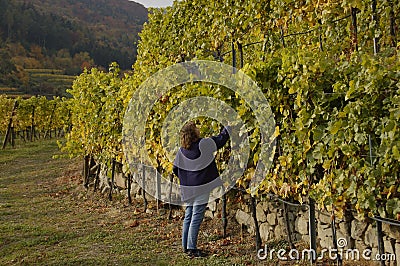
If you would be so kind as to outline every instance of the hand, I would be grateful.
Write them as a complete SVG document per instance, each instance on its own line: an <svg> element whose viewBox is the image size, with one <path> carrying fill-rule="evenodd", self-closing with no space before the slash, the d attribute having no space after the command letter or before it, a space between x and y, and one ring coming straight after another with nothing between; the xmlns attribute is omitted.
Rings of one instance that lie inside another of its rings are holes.
<svg viewBox="0 0 400 266"><path fill-rule="evenodd" d="M226 130L229 135L231 134L232 130L230 126L225 126L223 130Z"/></svg>

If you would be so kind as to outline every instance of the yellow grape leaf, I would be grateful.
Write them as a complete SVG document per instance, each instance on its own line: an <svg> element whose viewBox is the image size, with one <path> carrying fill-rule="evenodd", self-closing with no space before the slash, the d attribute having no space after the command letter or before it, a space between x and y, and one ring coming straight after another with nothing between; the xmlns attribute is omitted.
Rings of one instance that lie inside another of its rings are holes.
<svg viewBox="0 0 400 266"><path fill-rule="evenodd" d="M323 166L322 164L323 169L327 170L330 169L331 164L331 160L326 160L328 161L324 161Z"/></svg>
<svg viewBox="0 0 400 266"><path fill-rule="evenodd" d="M276 138L277 137L280 135L280 130L279 126L276 126L275 129L273 136Z"/></svg>
<svg viewBox="0 0 400 266"><path fill-rule="evenodd" d="M332 125L330 132L331 134L335 135L340 129L342 125L341 120L340 120L336 122Z"/></svg>
<svg viewBox="0 0 400 266"><path fill-rule="evenodd" d="M400 153L397 147L398 146L393 146L392 148L392 152L394 157L396 160L400 160Z"/></svg>

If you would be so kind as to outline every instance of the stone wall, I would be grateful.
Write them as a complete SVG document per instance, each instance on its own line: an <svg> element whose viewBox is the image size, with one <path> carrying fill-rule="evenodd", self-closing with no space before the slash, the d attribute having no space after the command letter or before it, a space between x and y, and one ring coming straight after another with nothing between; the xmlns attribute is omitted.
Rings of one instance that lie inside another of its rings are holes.
<svg viewBox="0 0 400 266"><path fill-rule="evenodd" d="M127 196L128 190L128 185L126 176L121 172L121 169L116 168L114 176L114 180L113 193L121 193ZM101 167L99 175L99 180L98 189L104 194L108 194L111 187L110 180L111 170L106 167ZM137 175L132 178L130 193L132 198L142 199L142 189L136 181L141 180L141 176ZM169 184L163 183L160 189L161 193L160 197L163 199L169 199L170 195L169 194L170 189ZM154 199L155 191L155 184L154 183L150 184L146 184L146 191L150 191L150 194L146 193L147 200ZM172 201L180 193L176 189L172 189ZM91 180L92 184L95 180ZM149 173L154 174L155 173Z"/></svg>
<svg viewBox="0 0 400 266"><path fill-rule="evenodd" d="M370 220L360 220L350 214L341 219L335 218L337 239L341 238L346 240L343 250L356 249L360 252L360 257L362 257L362 252L367 249L371 251L371 259L378 253L378 245L376 223ZM261 238L263 243L273 240L288 239L288 234L285 223L283 207L283 203L276 201L262 201L257 204L257 217ZM287 205L289 226L293 242L302 242L309 243L309 212L307 206L295 207ZM322 249L326 249L333 248L331 216L327 211L316 211L317 233L317 246ZM386 262L386 265L393 265L400 266L400 227L390 225L383 223L384 243L385 253L396 255L397 261ZM244 225L249 233L255 234L254 223L249 206L241 203L237 210L228 210L235 212L235 218L238 223ZM210 204L206 215L210 217L215 216L217 209L214 203Z"/></svg>
<svg viewBox="0 0 400 266"><path fill-rule="evenodd" d="M98 179L98 187L99 191L104 194L108 194L111 187L110 176L112 171L105 166L101 166ZM123 193L127 195L127 179L123 174L120 169L116 168L116 171L114 177L114 184L113 189L114 189L113 193ZM132 198L142 198L142 192L140 186L135 182L131 182L131 194ZM91 183L93 186L94 180L94 174L91 177Z"/></svg>

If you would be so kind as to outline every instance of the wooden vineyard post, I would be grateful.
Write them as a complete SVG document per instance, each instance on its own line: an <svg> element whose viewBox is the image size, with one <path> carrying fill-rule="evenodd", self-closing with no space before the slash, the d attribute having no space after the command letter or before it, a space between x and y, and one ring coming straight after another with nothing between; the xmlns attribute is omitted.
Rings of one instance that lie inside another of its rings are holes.
<svg viewBox="0 0 400 266"><path fill-rule="evenodd" d="M132 176L133 175L129 174L127 176L127 183L128 197L128 201L129 205L132 205L131 189Z"/></svg>
<svg viewBox="0 0 400 266"><path fill-rule="evenodd" d="M111 180L109 184L110 186L109 196L109 200L112 201L112 192L114 185L115 171L116 163L115 159L112 159L112 163L111 176Z"/></svg>
<svg viewBox="0 0 400 266"><path fill-rule="evenodd" d="M225 193L222 197L222 206L221 213L223 232L223 237L225 238L227 234L227 228L228 222L227 217L226 204L227 202L226 195ZM233 74L237 73L236 72L236 54L235 45L233 41L231 44L232 60ZM223 60L223 59L221 56L220 59L221 63Z"/></svg>
<svg viewBox="0 0 400 266"><path fill-rule="evenodd" d="M318 19L319 29L319 47L321 52L323 52L323 47L322 40L323 42L321 31L322 22L321 19Z"/></svg>
<svg viewBox="0 0 400 266"><path fill-rule="evenodd" d="M83 171L84 181L84 187L87 188L88 188L89 180L90 164L91 160L91 156L87 155L84 158L84 167Z"/></svg>
<svg viewBox="0 0 400 266"><path fill-rule="evenodd" d="M142 166L142 195L144 203L144 212L148 211L147 210L148 204L146 196L146 181L145 183L146 177L146 167L143 163Z"/></svg>
<svg viewBox="0 0 400 266"><path fill-rule="evenodd" d="M232 53L232 60L233 74L237 73L236 72L236 52L234 43L233 41L231 45Z"/></svg>
<svg viewBox="0 0 400 266"><path fill-rule="evenodd" d="M33 104L32 108L31 121L30 136L30 140L32 143L35 133L35 124L34 126L35 121L34 116L35 118L35 107Z"/></svg>
<svg viewBox="0 0 400 266"><path fill-rule="evenodd" d="M376 0L372 0L371 9L372 7L372 19L375 24L374 28L375 28L373 40L374 49L374 53L375 55L379 53L379 39L376 35L376 31L378 30L379 22L376 9L377 3L377 1Z"/></svg>
<svg viewBox="0 0 400 266"><path fill-rule="evenodd" d="M391 7L390 14L390 31L392 46L395 47L396 47L397 44L395 26L395 18L393 2L392 0L389 1Z"/></svg>
<svg viewBox="0 0 400 266"><path fill-rule="evenodd" d="M225 193L222 197L221 217L222 221L223 233L223 238L226 238L227 234L227 227L228 223L227 216L227 212L226 208L227 202L226 194ZM220 62L223 62L223 55L222 57L221 52L219 49L218 53ZM232 53L234 53L234 45L232 45ZM233 66L234 68L236 63L235 61L234 61L232 62Z"/></svg>
<svg viewBox="0 0 400 266"><path fill-rule="evenodd" d="M9 138L11 138L11 142L13 147L15 146L14 139L12 138L14 138L13 134L14 136L13 130L14 132L13 125L13 118L15 115L18 106L18 102L19 101L15 100L11 114L8 125L7 129L3 143L2 149L5 149L6 145L9 140Z"/></svg>
<svg viewBox="0 0 400 266"><path fill-rule="evenodd" d="M100 164L96 164L98 165L94 166L95 169L93 169L97 171L96 172L94 180L94 193L97 189L97 187L100 181L99 177L101 168Z"/></svg>
<svg viewBox="0 0 400 266"><path fill-rule="evenodd" d="M241 43L239 42L237 42L237 44L240 56L240 68L243 68L244 64L244 60L243 47Z"/></svg>
<svg viewBox="0 0 400 266"><path fill-rule="evenodd" d="M11 145L14 149L15 145L16 134L14 126L12 124L11 129L11 135L10 133L11 137Z"/></svg>
<svg viewBox="0 0 400 266"><path fill-rule="evenodd" d="M159 207L161 196L161 177L156 168L155 167L156 183L156 203L157 213L159 213Z"/></svg>
<svg viewBox="0 0 400 266"><path fill-rule="evenodd" d="M377 219L376 220L377 237L378 243L378 252L380 255L384 254L384 245L382 227L382 221ZM374 165L373 159L373 155L372 142L371 135L369 133L368 137L369 145L369 151L370 163L373 168ZM384 260L380 260L380 264L381 266L385 266L385 262Z"/></svg>
<svg viewBox="0 0 400 266"><path fill-rule="evenodd" d="M261 239L258 222L257 219L257 214L256 201L254 196L250 196L251 204L252 215L255 227L256 246L256 252L258 252L260 250L261 246Z"/></svg>
<svg viewBox="0 0 400 266"><path fill-rule="evenodd" d="M53 107L49 122L47 131L45 133L44 138L45 140L48 134L50 139L52 137L51 133L51 129L53 117L56 109L57 103L55 102Z"/></svg>
<svg viewBox="0 0 400 266"><path fill-rule="evenodd" d="M172 189L173 179L174 177L171 173L170 178L169 194L169 209L168 220L171 220L172 218L172 203L171 205L172 199Z"/></svg>
<svg viewBox="0 0 400 266"><path fill-rule="evenodd" d="M353 7L351 9L352 28L352 38L354 46L355 51L358 51L358 38L357 33L358 35L357 22L357 9Z"/></svg>
<svg viewBox="0 0 400 266"><path fill-rule="evenodd" d="M336 224L334 210L332 210L331 219L332 238L333 243L333 247L336 252L336 258L337 264L338 266L342 266L342 259L341 255L338 250L338 241L337 237ZM343 248L342 246L341 248Z"/></svg>
<svg viewBox="0 0 400 266"><path fill-rule="evenodd" d="M267 43L267 38L264 34L264 39L262 47L262 62L265 62L266 58L266 53L268 41Z"/></svg>
<svg viewBox="0 0 400 266"><path fill-rule="evenodd" d="M285 226L288 236L289 237L287 237L290 248L294 250L295 248L295 246L292 239L292 235L290 227L289 218L289 214L288 205L284 202L282 202L283 207L284 217Z"/></svg>
<svg viewBox="0 0 400 266"><path fill-rule="evenodd" d="M226 238L227 232L227 219L226 202L226 195L225 193L222 197L222 214L221 214L223 230L223 237Z"/></svg>
<svg viewBox="0 0 400 266"><path fill-rule="evenodd" d="M285 42L285 38L283 28L284 27L280 26L281 35L280 36L283 48L284 47L285 49L286 45Z"/></svg>
<svg viewBox="0 0 400 266"><path fill-rule="evenodd" d="M309 224L310 244L310 250L312 251L311 253L310 260L311 264L315 263L316 259L316 240L316 225L315 206L315 202L311 197L309 200Z"/></svg>
<svg viewBox="0 0 400 266"><path fill-rule="evenodd" d="M382 221L378 220L376 220L377 235L378 243L378 252L381 256L382 255L385 253L384 250L383 231L382 230ZM384 260L380 260L380 264L381 266L385 266L385 262Z"/></svg>

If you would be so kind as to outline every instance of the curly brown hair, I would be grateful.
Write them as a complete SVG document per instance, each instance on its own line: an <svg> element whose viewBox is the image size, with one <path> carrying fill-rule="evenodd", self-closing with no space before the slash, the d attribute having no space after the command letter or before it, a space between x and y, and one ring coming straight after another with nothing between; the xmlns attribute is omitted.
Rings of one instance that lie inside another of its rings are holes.
<svg viewBox="0 0 400 266"><path fill-rule="evenodd" d="M186 149L189 149L192 143L193 143L199 139L200 137L200 133L195 123L190 121L183 126L180 132L180 136L181 146Z"/></svg>

